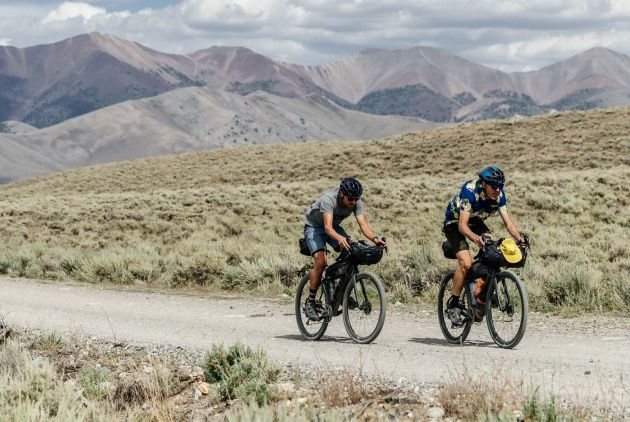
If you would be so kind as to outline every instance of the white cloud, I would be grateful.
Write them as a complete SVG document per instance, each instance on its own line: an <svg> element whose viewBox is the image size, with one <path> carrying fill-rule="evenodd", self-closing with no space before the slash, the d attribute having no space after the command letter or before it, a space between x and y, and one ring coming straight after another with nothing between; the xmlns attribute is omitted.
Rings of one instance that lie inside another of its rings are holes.
<svg viewBox="0 0 630 422"><path fill-rule="evenodd" d="M63 21L74 18L81 17L85 23L91 18L97 15L106 13L106 10L102 8L93 6L87 3L79 2L69 2L65 1L55 9L49 12L42 20L42 24L47 24L58 21Z"/></svg>
<svg viewBox="0 0 630 422"><path fill-rule="evenodd" d="M11 39L9 38L0 38L0 45L5 46L10 45Z"/></svg>
<svg viewBox="0 0 630 422"><path fill-rule="evenodd" d="M240 45L274 58L302 64L316 64L340 59L365 48L405 48L422 45L442 48L476 62L510 71L535 69L596 46L605 46L630 55L630 45L626 41L630 32L630 0L422 0L244 0L174 0L170 6L130 12L113 12L107 9L117 10L111 0L89 2L64 2L48 7L44 5L0 5L0 39L21 47L55 41L84 32L97 31L136 41L160 51L186 53L214 45Z"/></svg>

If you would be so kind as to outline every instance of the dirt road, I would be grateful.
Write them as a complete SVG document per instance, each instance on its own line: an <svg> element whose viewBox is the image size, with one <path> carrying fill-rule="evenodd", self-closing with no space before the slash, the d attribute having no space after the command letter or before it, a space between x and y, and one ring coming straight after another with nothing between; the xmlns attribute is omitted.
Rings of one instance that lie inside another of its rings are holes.
<svg viewBox="0 0 630 422"><path fill-rule="evenodd" d="M451 372L466 366L472 374L488 372L490 364L513 377L560 393L594 398L603 397L628 401L630 392L630 319L605 317L583 317L575 319L565 319L530 313L530 322L524 339L515 350L502 350L494 345L488 335L485 323L474 326L469 339L463 346L447 344L441 334L434 310L411 312L396 311L396 306L390 306L384 330L372 345L358 345L349 341L340 318L333 320L325 337L318 342L302 342L295 323L292 300L227 300L152 293L112 291L89 286L43 283L32 281L0 278L0 313L10 324L54 330L68 333L79 332L99 337L145 343L171 344L194 349L208 349L212 343L221 342L229 344L239 341L252 346L262 346L275 360L309 362L318 365L333 365L360 369L367 373L395 379L402 378L417 382L437 383L447 378Z"/></svg>

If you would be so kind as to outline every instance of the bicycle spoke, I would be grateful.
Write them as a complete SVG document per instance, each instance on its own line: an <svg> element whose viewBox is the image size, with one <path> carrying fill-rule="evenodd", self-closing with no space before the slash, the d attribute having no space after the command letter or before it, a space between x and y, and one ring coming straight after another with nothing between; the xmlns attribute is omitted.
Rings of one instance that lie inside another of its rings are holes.
<svg viewBox="0 0 630 422"><path fill-rule="evenodd" d="M315 321L312 320L307 317L305 308L309 293L309 278L307 274L301 281L296 292L296 317L299 329L305 339L312 340L317 340L323 335L327 327L327 323L325 320ZM323 315L325 311L326 304L325 304L323 287L321 283L316 295L316 310L319 315Z"/></svg>
<svg viewBox="0 0 630 422"><path fill-rule="evenodd" d="M356 342L370 342L377 336L381 329L385 318L385 302L384 293L380 284L376 277L368 273L358 275L347 291L347 309L344 305L344 323L349 334Z"/></svg>
<svg viewBox="0 0 630 422"><path fill-rule="evenodd" d="M453 287L453 273L451 272L445 276L440 286L438 297L438 317L442 332L447 341L455 344L463 342L469 334L472 325L473 317L473 311L470 296L469 286L465 286L460 297L460 309L462 318L464 321L464 325L460 327L455 327L450 320L447 314L447 303Z"/></svg>
<svg viewBox="0 0 630 422"><path fill-rule="evenodd" d="M497 344L502 347L510 348L515 346L521 339L524 333L527 316L527 298L521 284L516 275L508 272L497 274L497 281L490 297L491 303L490 303L488 319L488 327L492 336Z"/></svg>
<svg viewBox="0 0 630 422"><path fill-rule="evenodd" d="M373 306L371 305L370 296L377 297L378 293L374 285L364 280L359 280L357 283L360 289L353 289L351 296L358 304L358 308L349 310L350 314L349 318L352 324L352 327L359 337L364 337L372 332L378 320L378 311L379 307L378 303L374 308L374 316L372 313Z"/></svg>

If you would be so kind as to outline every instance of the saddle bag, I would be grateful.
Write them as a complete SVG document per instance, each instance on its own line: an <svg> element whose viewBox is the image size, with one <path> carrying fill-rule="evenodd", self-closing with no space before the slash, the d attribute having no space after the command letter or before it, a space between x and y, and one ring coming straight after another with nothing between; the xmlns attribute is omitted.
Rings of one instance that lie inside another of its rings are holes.
<svg viewBox="0 0 630 422"><path fill-rule="evenodd" d="M299 245L300 253L303 255L307 256L311 256L310 250L308 246L307 242L305 238L300 238L299 241Z"/></svg>
<svg viewBox="0 0 630 422"><path fill-rule="evenodd" d="M442 250L445 258L452 259L456 259L456 255L452 247L448 241L444 241L442 244Z"/></svg>

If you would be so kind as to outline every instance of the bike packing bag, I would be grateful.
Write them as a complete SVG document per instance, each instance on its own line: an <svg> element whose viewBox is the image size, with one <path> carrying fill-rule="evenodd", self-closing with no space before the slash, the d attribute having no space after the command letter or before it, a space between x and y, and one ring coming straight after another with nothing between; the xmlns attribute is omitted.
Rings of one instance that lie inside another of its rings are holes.
<svg viewBox="0 0 630 422"><path fill-rule="evenodd" d="M347 260L338 260L327 267L325 271L325 277L331 279L335 279L341 277L346 274L349 263Z"/></svg>
<svg viewBox="0 0 630 422"><path fill-rule="evenodd" d="M503 267L507 266L507 262L503 256L502 252L499 248L498 244L492 243L484 245L480 252L480 261L483 263L493 267Z"/></svg>
<svg viewBox="0 0 630 422"><path fill-rule="evenodd" d="M488 274L488 266L478 261L477 261L472 264L470 271L471 271L471 280L475 280L481 277L485 278Z"/></svg>
<svg viewBox="0 0 630 422"><path fill-rule="evenodd" d="M519 261L515 263L510 263L506 262L506 266L512 268L520 268L524 267L526 260L527 256L527 252L526 248L520 247L519 248L520 250L522 255L522 259Z"/></svg>
<svg viewBox="0 0 630 422"><path fill-rule="evenodd" d="M311 255L307 242L305 238L300 238L299 241L300 254L307 256L311 256Z"/></svg>
<svg viewBox="0 0 630 422"><path fill-rule="evenodd" d="M452 259L456 259L456 255L452 247L448 241L444 241L442 244L442 250L445 258Z"/></svg>
<svg viewBox="0 0 630 422"><path fill-rule="evenodd" d="M351 243L350 248L350 258L353 263L357 265L372 265L377 263L381 260L383 253L382 249L377 246L369 246L364 241L357 242Z"/></svg>

